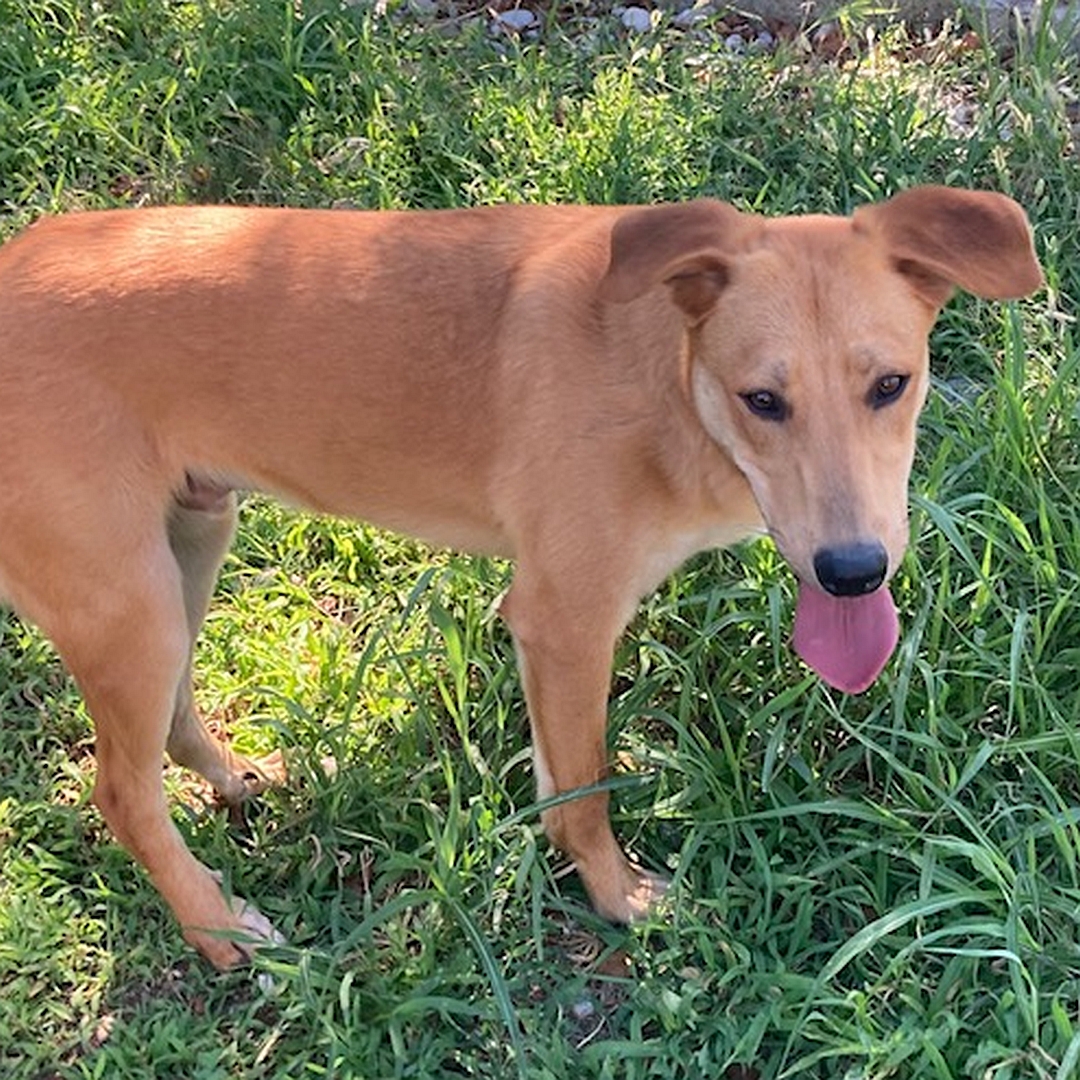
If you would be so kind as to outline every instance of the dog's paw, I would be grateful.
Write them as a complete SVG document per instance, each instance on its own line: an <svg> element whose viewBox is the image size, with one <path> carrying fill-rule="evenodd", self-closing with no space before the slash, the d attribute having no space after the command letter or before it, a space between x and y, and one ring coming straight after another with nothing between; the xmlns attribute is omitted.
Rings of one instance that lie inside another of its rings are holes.
<svg viewBox="0 0 1080 1080"><path fill-rule="evenodd" d="M237 895L224 897L218 888L222 879L220 872L208 870L207 875L214 884L216 899L213 913L207 912L205 919L200 919L197 925L189 924L184 927L184 939L220 970L226 971L248 963L260 947L283 944L285 939L267 918L252 904Z"/></svg>
<svg viewBox="0 0 1080 1080"><path fill-rule="evenodd" d="M255 759L237 758L238 769L234 775L237 781L238 797L232 801L239 801L259 794L271 787L284 785L289 777L281 750L277 750L265 756Z"/></svg>
<svg viewBox="0 0 1080 1080"><path fill-rule="evenodd" d="M629 923L641 921L649 916L661 904L668 892L671 882L665 877L645 871L631 864L630 870L636 877L636 881L626 897L627 916L621 920Z"/></svg>
<svg viewBox="0 0 1080 1080"><path fill-rule="evenodd" d="M586 886L597 912L613 922L629 924L641 921L649 917L662 902L668 891L670 883L667 878L647 871L625 860L618 871L595 887L586 879Z"/></svg>
<svg viewBox="0 0 1080 1080"><path fill-rule="evenodd" d="M232 897L230 902L246 934L251 936L247 941L238 940L234 943L244 954L244 962L250 962L258 949L268 945L280 945L285 943L286 939L260 911L251 904L238 897ZM272 994L279 988L272 972L264 970L258 973L256 980L263 993Z"/></svg>
<svg viewBox="0 0 1080 1080"><path fill-rule="evenodd" d="M286 939L256 907L242 898L234 896L229 901L240 928L240 933L234 942L238 948L242 950L247 958L258 948L265 945L279 945L284 943Z"/></svg>

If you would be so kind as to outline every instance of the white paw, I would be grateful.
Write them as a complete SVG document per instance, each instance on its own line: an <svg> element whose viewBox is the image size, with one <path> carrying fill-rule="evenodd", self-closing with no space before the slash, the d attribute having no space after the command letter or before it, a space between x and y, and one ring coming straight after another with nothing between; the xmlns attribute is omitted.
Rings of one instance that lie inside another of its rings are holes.
<svg viewBox="0 0 1080 1080"><path fill-rule="evenodd" d="M240 897L232 896L230 900L230 906L240 925L242 933L236 945L249 955L253 949L265 944L284 944L285 937L275 928L268 918L264 915L252 904ZM245 948L244 936L250 938L250 948Z"/></svg>

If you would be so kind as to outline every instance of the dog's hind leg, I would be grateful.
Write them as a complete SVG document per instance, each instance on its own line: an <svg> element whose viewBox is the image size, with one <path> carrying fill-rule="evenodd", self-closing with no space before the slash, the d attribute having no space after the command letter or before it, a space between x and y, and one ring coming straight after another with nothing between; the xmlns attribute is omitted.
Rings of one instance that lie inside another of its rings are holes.
<svg viewBox="0 0 1080 1080"><path fill-rule="evenodd" d="M193 770L208 780L226 802L233 805L285 778L280 753L256 760L241 757L207 731L195 703L191 678L192 651L212 596L220 565L234 536L237 512L234 492L189 480L188 489L173 505L168 520L169 544L181 572L189 642L187 661L178 687L166 749L174 762Z"/></svg>
<svg viewBox="0 0 1080 1080"><path fill-rule="evenodd" d="M51 637L80 688L95 727L97 771L94 798L114 836L144 867L182 926L186 939L221 969L233 965L274 932L264 918L238 900L226 901L213 874L191 854L169 816L163 784L163 757L181 679L186 677L190 640L181 574L161 521L111 518L102 512L79 531L70 529L35 535L50 573L46 589L30 599L27 610Z"/></svg>

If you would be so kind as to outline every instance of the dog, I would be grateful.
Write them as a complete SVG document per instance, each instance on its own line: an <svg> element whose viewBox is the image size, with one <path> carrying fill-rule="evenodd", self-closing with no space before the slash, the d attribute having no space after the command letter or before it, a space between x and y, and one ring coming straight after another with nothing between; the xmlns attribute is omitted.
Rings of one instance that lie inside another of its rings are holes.
<svg viewBox="0 0 1080 1080"><path fill-rule="evenodd" d="M794 648L834 687L858 693L876 678L896 644L899 624L887 585L907 546L907 485L928 377L928 332L955 287L989 299L1022 298L1043 282L1024 211L1004 195L925 185L848 216L760 217L711 199L646 207L522 206L403 212L191 207L69 213L35 223L0 251L0 593L51 639L80 689L96 728L94 798L113 834L145 868L194 947L225 970L275 933L254 907L222 893L215 875L192 856L170 819L162 784L163 754L201 774L232 804L275 779L264 765L238 756L206 732L192 697L191 652L235 526L237 489L263 490L322 513L357 518L437 544L515 559L515 578L500 607L515 642L530 721L540 799L595 785L606 774L606 706L614 646L639 600L693 553L767 530L799 579ZM571 857L598 913L625 922L643 915L663 892L664 882L626 859L609 824L606 795L593 790L542 811L547 836Z"/></svg>

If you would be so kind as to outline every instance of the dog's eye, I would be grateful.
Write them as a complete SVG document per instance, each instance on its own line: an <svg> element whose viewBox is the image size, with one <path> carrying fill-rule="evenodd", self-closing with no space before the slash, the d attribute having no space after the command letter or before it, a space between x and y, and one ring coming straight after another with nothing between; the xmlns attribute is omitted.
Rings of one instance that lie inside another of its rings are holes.
<svg viewBox="0 0 1080 1080"><path fill-rule="evenodd" d="M870 404L874 409L890 404L901 396L909 381L908 375L892 374L880 379L873 388L870 395Z"/></svg>
<svg viewBox="0 0 1080 1080"><path fill-rule="evenodd" d="M779 395L769 390L760 389L747 392L741 395L742 399L753 414L763 419L774 421L782 421L788 417L788 408L783 398Z"/></svg>

